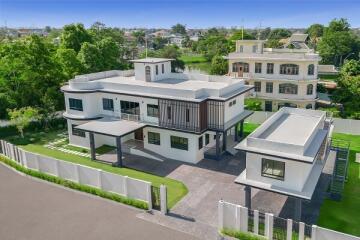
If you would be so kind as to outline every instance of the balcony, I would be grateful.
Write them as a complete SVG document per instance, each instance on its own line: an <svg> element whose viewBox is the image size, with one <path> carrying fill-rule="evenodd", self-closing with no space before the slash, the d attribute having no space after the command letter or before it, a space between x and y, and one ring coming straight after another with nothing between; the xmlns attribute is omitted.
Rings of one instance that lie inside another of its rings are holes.
<svg viewBox="0 0 360 240"><path fill-rule="evenodd" d="M130 114L125 113L121 113L120 119L121 118L123 120L133 121L140 122L140 115Z"/></svg>

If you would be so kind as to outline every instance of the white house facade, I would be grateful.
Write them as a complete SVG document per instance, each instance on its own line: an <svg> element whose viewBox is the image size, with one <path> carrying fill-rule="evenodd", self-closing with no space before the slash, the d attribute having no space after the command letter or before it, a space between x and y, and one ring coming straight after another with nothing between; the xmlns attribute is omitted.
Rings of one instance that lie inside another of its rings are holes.
<svg viewBox="0 0 360 240"><path fill-rule="evenodd" d="M308 48L304 42L294 42L292 49L286 48L277 49L271 48L264 48L265 41L261 40L238 40L236 43L236 51L227 56L229 63L229 75L236 76L245 78L248 84L254 85L254 92L253 96L261 100L263 110L270 111L276 111L284 106L289 107L297 107L301 108L314 109L317 97L316 88L318 80L318 63L320 59L319 55L312 50Z"/></svg>
<svg viewBox="0 0 360 240"><path fill-rule="evenodd" d="M118 160L120 165L123 157L130 147L130 153L145 156L158 156L192 163L196 163L205 157L212 157L219 159L228 147L229 137L235 141L241 138L244 119L253 113L244 109L244 95L253 88L244 84L244 80L239 78L226 76L214 76L198 74L171 73L171 59L147 58L133 61L135 70L121 71L110 71L78 76L68 82L70 83L62 87L65 96L66 110L64 116L68 122L69 140L70 144L91 149L93 159L95 159L95 149L102 145L117 146ZM135 143L138 148L131 147L128 143Z"/></svg>

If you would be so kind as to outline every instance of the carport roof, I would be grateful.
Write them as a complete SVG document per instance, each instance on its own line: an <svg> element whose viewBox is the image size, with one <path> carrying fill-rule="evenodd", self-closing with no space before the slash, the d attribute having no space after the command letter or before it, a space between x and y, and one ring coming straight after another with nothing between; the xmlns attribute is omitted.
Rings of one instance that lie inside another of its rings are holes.
<svg viewBox="0 0 360 240"><path fill-rule="evenodd" d="M146 126L146 124L134 121L123 120L118 118L113 118L106 117L99 119L88 122L77 126L74 128L88 132L91 132L110 136L119 137L123 136L135 131L136 130L142 128Z"/></svg>

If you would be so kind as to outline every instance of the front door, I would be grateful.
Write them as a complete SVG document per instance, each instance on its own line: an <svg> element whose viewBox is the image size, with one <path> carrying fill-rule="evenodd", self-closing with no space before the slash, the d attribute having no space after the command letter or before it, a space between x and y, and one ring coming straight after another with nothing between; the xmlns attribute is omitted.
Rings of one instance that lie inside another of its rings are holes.
<svg viewBox="0 0 360 240"><path fill-rule="evenodd" d="M265 101L265 111L267 111L272 112L272 101Z"/></svg>
<svg viewBox="0 0 360 240"><path fill-rule="evenodd" d="M238 77L243 77L243 66L240 64L238 64Z"/></svg>
<svg viewBox="0 0 360 240"><path fill-rule="evenodd" d="M143 129L142 128L137 130L134 132L134 137L136 140L140 140L143 141Z"/></svg>

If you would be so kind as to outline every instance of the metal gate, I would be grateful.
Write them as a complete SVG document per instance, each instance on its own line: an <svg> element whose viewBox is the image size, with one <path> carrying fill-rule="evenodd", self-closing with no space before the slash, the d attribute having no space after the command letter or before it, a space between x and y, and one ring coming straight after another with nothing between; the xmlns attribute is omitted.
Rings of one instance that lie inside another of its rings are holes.
<svg viewBox="0 0 360 240"><path fill-rule="evenodd" d="M161 206L160 193L160 188L155 186L151 186L151 191L152 207L153 209L161 211L160 210Z"/></svg>

